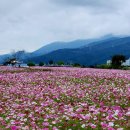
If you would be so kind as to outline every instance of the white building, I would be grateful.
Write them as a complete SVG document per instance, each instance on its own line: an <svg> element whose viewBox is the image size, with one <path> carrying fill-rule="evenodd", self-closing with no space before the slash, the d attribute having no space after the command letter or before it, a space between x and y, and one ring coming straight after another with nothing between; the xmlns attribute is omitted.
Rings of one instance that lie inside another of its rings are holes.
<svg viewBox="0 0 130 130"><path fill-rule="evenodd" d="M111 60L107 60L107 65L110 65L111 64Z"/></svg>
<svg viewBox="0 0 130 130"><path fill-rule="evenodd" d="M127 61L126 59L126 63L125 61L122 65L126 66L130 66L130 57Z"/></svg>

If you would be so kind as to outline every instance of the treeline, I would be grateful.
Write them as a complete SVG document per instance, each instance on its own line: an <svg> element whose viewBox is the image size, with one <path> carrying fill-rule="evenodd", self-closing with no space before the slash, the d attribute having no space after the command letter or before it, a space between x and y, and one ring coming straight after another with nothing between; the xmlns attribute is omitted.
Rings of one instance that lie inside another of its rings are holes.
<svg viewBox="0 0 130 130"><path fill-rule="evenodd" d="M66 66L79 67L86 67L82 65L81 65L78 63L66 63L62 61L55 62L52 60L51 60L47 63L43 62L39 62L37 65L35 62L31 61L26 64L29 66Z"/></svg>
<svg viewBox="0 0 130 130"><path fill-rule="evenodd" d="M89 65L91 66L82 65L78 63L65 63L62 61L55 62L52 60L50 60L46 65L44 62L40 62L39 65L40 66L45 66L43 65L47 66L45 65L54 66L70 66L74 67L89 68L94 68L109 69L129 69L129 67L127 66L123 66L123 64L126 60L126 56L119 54L112 56L110 62L110 63L103 64L97 65ZM35 66L35 63L31 62L30 63L29 61L28 66Z"/></svg>
<svg viewBox="0 0 130 130"><path fill-rule="evenodd" d="M109 63L99 65L93 66L93 68L97 68L108 69L127 69L125 70L129 69L129 66L124 66L123 63L126 62L126 56L119 54L117 55L112 56L112 57Z"/></svg>
<svg viewBox="0 0 130 130"><path fill-rule="evenodd" d="M27 66L60 66L58 67L63 66L77 67L86 68L95 68L110 69L129 69L129 67L123 66L123 64L126 60L126 56L119 54L112 56L110 62L110 63L103 64L93 65L88 66L84 65L82 65L79 63L75 63L69 62L67 63L63 61L59 61L55 62L56 61L51 60L46 63L47 62L42 61L36 64L35 62L31 61L26 62ZM4 60L3 65L11 65L13 66L17 64L19 66L25 62L22 61L25 57L26 52L23 50L21 51L15 52L15 51L10 54L10 57L8 57Z"/></svg>

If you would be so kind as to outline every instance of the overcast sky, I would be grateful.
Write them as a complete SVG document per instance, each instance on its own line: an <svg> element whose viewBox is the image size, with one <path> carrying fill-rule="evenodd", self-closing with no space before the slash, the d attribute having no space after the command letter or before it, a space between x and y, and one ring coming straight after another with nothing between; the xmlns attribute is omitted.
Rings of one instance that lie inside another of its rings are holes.
<svg viewBox="0 0 130 130"><path fill-rule="evenodd" d="M37 49L50 42L57 41L69 41L77 39L84 39L98 37L108 34L123 35L130 35L130 0L0 0L0 54L4 53L9 52L14 49L19 50L24 49L28 51L32 51Z"/></svg>

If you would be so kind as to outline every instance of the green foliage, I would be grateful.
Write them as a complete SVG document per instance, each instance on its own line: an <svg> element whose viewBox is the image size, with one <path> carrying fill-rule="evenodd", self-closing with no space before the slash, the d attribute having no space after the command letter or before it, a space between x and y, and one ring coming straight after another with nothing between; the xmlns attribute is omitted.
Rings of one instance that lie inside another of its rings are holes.
<svg viewBox="0 0 130 130"><path fill-rule="evenodd" d="M111 65L103 64L101 65L97 65L96 68L107 69L111 69L113 67Z"/></svg>
<svg viewBox="0 0 130 130"><path fill-rule="evenodd" d="M122 70L130 70L130 67L126 66L124 66L123 65Z"/></svg>
<svg viewBox="0 0 130 130"><path fill-rule="evenodd" d="M74 63L73 66L74 67L80 67L82 66L78 63Z"/></svg>
<svg viewBox="0 0 130 130"><path fill-rule="evenodd" d="M64 65L64 62L62 61L58 61L57 64L60 65Z"/></svg>
<svg viewBox="0 0 130 130"><path fill-rule="evenodd" d="M30 62L26 65L31 66L35 66L35 63L34 62Z"/></svg>
<svg viewBox="0 0 130 130"><path fill-rule="evenodd" d="M44 62L40 62L39 65L39 66L43 66L44 64Z"/></svg>
<svg viewBox="0 0 130 130"><path fill-rule="evenodd" d="M100 65L98 65L94 68L108 69L112 69L112 68L116 69L129 70L130 70L130 67L124 66L122 66L118 67L120 66L115 66L104 64Z"/></svg>

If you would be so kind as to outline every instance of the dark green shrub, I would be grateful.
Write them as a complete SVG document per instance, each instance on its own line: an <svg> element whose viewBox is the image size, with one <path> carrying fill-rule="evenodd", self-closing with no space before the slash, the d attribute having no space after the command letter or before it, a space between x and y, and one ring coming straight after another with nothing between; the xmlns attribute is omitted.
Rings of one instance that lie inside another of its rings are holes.
<svg viewBox="0 0 130 130"><path fill-rule="evenodd" d="M111 69L113 67L111 65L103 64L101 65L96 66L96 68L107 69Z"/></svg>
<svg viewBox="0 0 130 130"><path fill-rule="evenodd" d="M126 61L126 57L123 55L114 55L112 58L112 65L111 63L112 67L112 68L117 69L121 69L122 67L122 63Z"/></svg>
<svg viewBox="0 0 130 130"><path fill-rule="evenodd" d="M74 63L73 66L74 67L80 67L82 66L78 63Z"/></svg>
<svg viewBox="0 0 130 130"><path fill-rule="evenodd" d="M64 65L64 62L62 61L57 62L58 65Z"/></svg>
<svg viewBox="0 0 130 130"><path fill-rule="evenodd" d="M44 64L44 62L40 62L39 65L39 66L43 66Z"/></svg>
<svg viewBox="0 0 130 130"><path fill-rule="evenodd" d="M50 60L49 63L51 65L54 63L53 60Z"/></svg>
<svg viewBox="0 0 130 130"><path fill-rule="evenodd" d="M34 62L30 62L26 65L31 66L35 66L35 63Z"/></svg>

